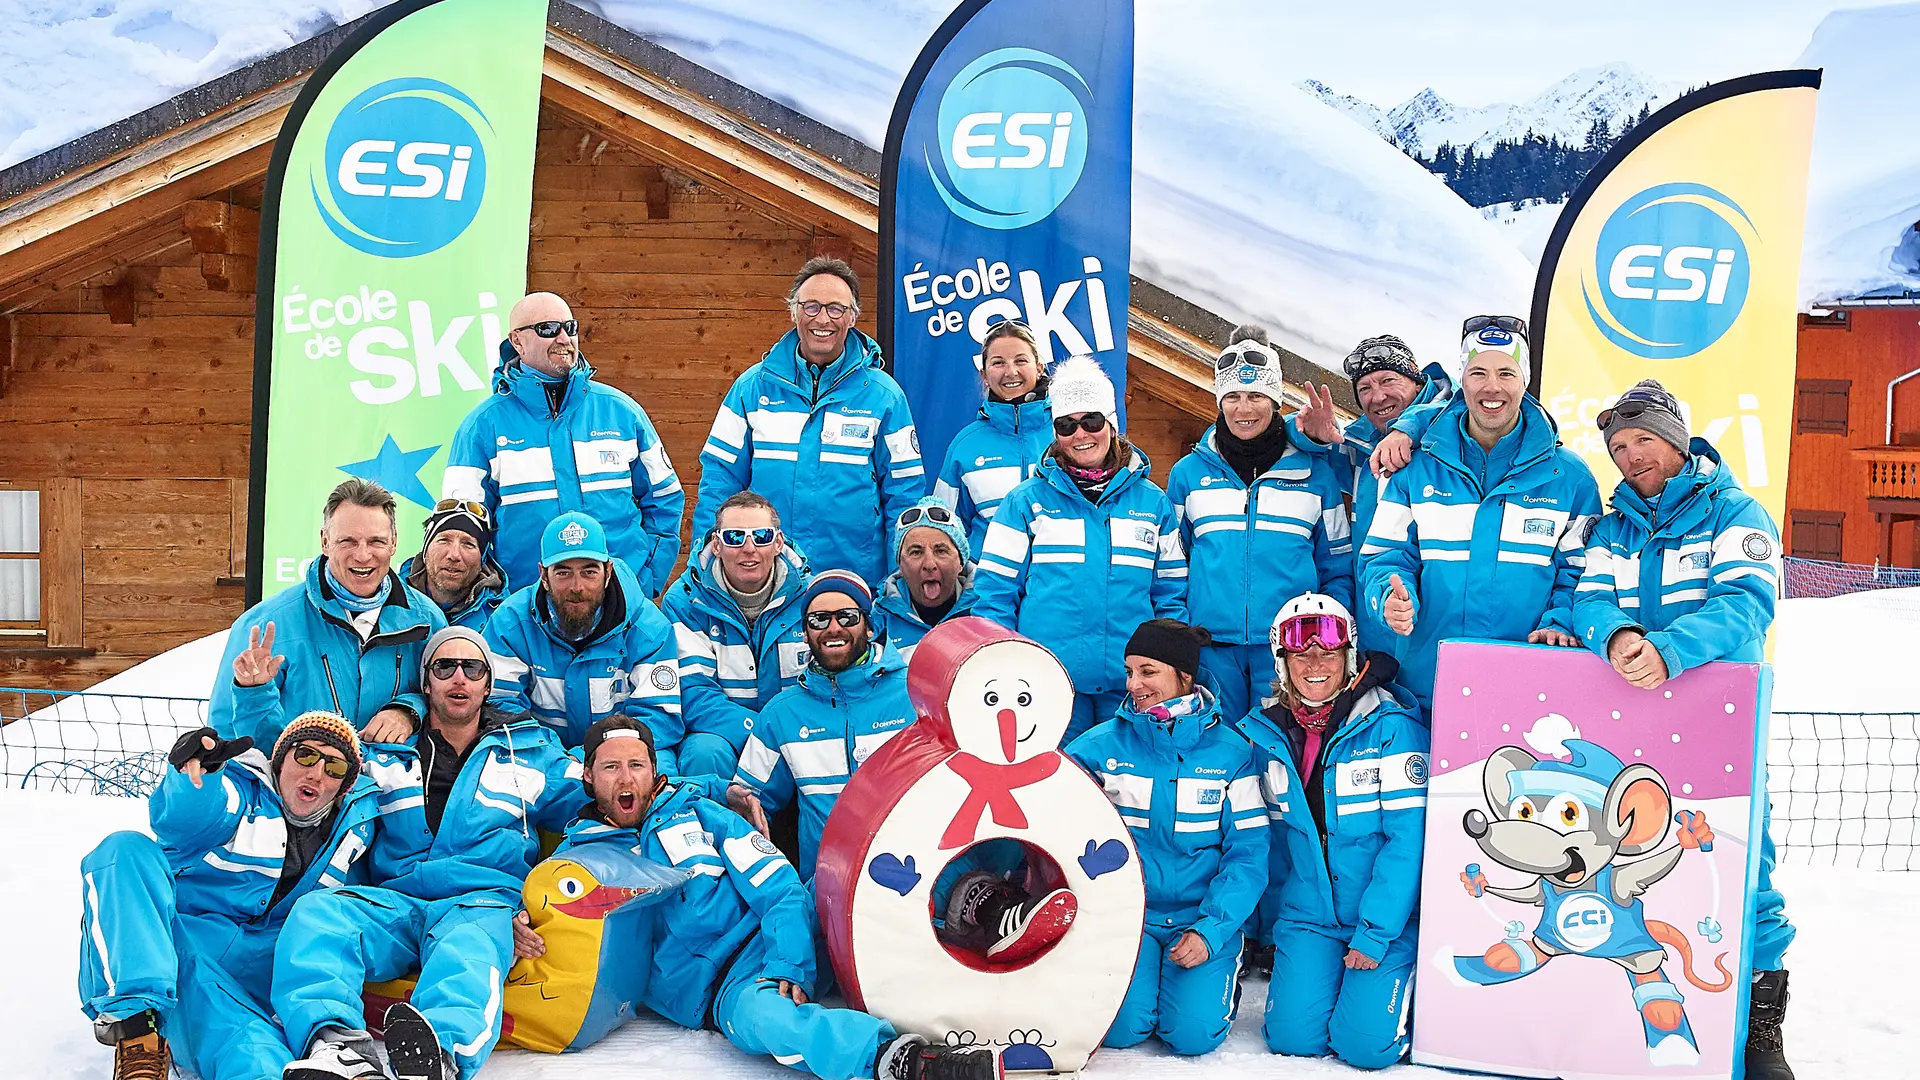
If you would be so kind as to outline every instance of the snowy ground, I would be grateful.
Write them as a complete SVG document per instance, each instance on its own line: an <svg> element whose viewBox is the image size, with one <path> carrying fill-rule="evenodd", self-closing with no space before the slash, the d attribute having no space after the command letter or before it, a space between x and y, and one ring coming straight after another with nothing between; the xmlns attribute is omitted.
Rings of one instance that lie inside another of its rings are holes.
<svg viewBox="0 0 1920 1080"><path fill-rule="evenodd" d="M1778 878L1800 932L1789 958L1794 990L1786 1038L1801 1080L1872 1080L1910 1075L1913 1039L1920 1034L1907 974L1920 966L1920 932L1910 914L1920 902L1920 874L1797 868L1783 869ZM7 953L13 976L0 981L0 1047L7 1048L6 1075L53 1078L104 1077L111 1053L94 1042L75 996L79 916L77 858L111 830L145 827L144 801L30 791L0 790L0 858L0 924L16 927ZM596 1047L580 1054L558 1057L504 1050L483 1071L482 1080L673 1080L694 1075L726 1080L784 1080L800 1075L766 1060L742 1056L714 1032L689 1032L650 1017L630 1024ZM1191 1076L1219 1080L1362 1075L1332 1062L1281 1059L1265 1053L1258 1028L1266 985L1257 981L1246 984L1239 1020L1223 1049L1200 1059L1176 1059L1157 1048L1101 1052L1086 1074L1100 1080ZM1390 1074L1410 1078L1458 1075L1403 1066Z"/></svg>
<svg viewBox="0 0 1920 1080"><path fill-rule="evenodd" d="M1481 215L1499 228L1530 263L1537 267L1543 256L1545 246L1565 204L1556 202L1529 202L1519 203L1503 203L1481 208Z"/></svg>

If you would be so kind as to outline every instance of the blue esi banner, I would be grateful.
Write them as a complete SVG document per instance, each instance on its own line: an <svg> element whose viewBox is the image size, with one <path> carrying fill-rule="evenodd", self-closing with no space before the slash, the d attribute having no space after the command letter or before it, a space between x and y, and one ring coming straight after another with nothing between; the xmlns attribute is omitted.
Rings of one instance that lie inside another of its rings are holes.
<svg viewBox="0 0 1920 1080"><path fill-rule="evenodd" d="M953 436L975 417L984 394L978 371L981 340L995 321L1024 320L1038 338L1043 365L1082 353L1093 356L1113 379L1124 416L1129 281L1134 18L1132 0L968 0L951 14L919 56L896 103L888 131L881 184L878 337L909 400L930 476L937 469Z"/></svg>

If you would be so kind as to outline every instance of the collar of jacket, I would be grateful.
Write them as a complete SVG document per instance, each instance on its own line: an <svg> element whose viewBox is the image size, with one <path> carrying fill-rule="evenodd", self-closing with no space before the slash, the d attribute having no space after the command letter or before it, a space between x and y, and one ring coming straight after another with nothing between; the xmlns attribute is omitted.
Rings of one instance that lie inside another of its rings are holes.
<svg viewBox="0 0 1920 1080"><path fill-rule="evenodd" d="M355 613L346 609L335 594L338 586L326 569L327 557L322 555L310 563L305 589L308 600L322 614L342 623L350 624ZM388 575L392 584L385 601L380 610L377 632L389 630L387 616L393 608L411 614L411 604L405 583L397 573L390 568Z"/></svg>
<svg viewBox="0 0 1920 1080"><path fill-rule="evenodd" d="M1051 409L1049 397L1044 393L1035 400L1013 403L999 401L988 392L978 414L993 430L1005 434L1025 434L1040 430L1051 424Z"/></svg>
<svg viewBox="0 0 1920 1080"><path fill-rule="evenodd" d="M881 347L876 340L857 329L850 329L841 354L821 372L818 396L810 399L816 405L833 390L858 373L883 366ZM808 364L798 354L798 330L790 329L763 355L763 369L785 382L805 397L813 393L814 379L804 371Z"/></svg>
<svg viewBox="0 0 1920 1080"><path fill-rule="evenodd" d="M1311 478L1311 462L1290 438L1288 445L1272 466L1255 478L1255 483L1272 477L1287 482L1303 483ZM1194 453L1199 454L1214 473L1238 479L1238 475L1219 452L1216 440L1217 423L1208 427L1194 447ZM1276 415L1274 423L1282 423L1284 419Z"/></svg>
<svg viewBox="0 0 1920 1080"><path fill-rule="evenodd" d="M633 605L645 597L636 577L623 561L616 557L611 562L613 572L600 606L598 619L594 628L586 637L576 642L562 634L552 610L544 582L534 585L533 610L534 618L553 640L577 652L582 652L624 628L630 620Z"/></svg>
<svg viewBox="0 0 1920 1080"><path fill-rule="evenodd" d="M483 564L481 573L464 597L451 609L442 609L450 624L487 598L504 592L505 579L503 570L497 562L490 548L483 554ZM401 578L412 588L432 599L428 584L423 552L409 558L401 567Z"/></svg>
<svg viewBox="0 0 1920 1080"><path fill-rule="evenodd" d="M1156 746L1166 745L1177 753L1187 753L1197 746L1205 730L1218 724L1221 719L1218 701L1209 690L1196 684L1196 691L1201 697L1201 706L1194 711L1174 717L1171 726L1154 716L1135 707L1129 694L1123 698L1115 719L1130 726Z"/></svg>
<svg viewBox="0 0 1920 1080"><path fill-rule="evenodd" d="M1611 507L1650 535L1688 531L1695 521L1704 517L1711 500L1724 490L1740 490L1737 479L1724 467L1718 451L1702 438L1694 437L1690 443L1690 455L1681 472L1667 482L1651 504L1622 479L1613 493Z"/></svg>
<svg viewBox="0 0 1920 1080"><path fill-rule="evenodd" d="M717 540L710 539L685 571L692 597L700 607L716 615L725 615L732 619L743 620L742 613L723 579L724 570L719 561ZM786 572L762 612L762 618L784 606L802 591L809 576L805 558L789 540L776 557L776 561Z"/></svg>
<svg viewBox="0 0 1920 1080"><path fill-rule="evenodd" d="M881 639L869 643L869 651L862 661L841 672L830 674L819 668L809 659L798 678L798 684L810 694L824 700L840 693L850 698L864 696L879 686L886 677L904 671L906 663L898 651Z"/></svg>
<svg viewBox="0 0 1920 1080"><path fill-rule="evenodd" d="M531 412L542 417L557 415L549 406L545 390L546 384L523 363L510 341L503 339L499 347L499 362L493 376L493 392L516 401ZM578 351L566 383L567 391L563 398L562 410L578 400L596 371L582 354Z"/></svg>
<svg viewBox="0 0 1920 1080"><path fill-rule="evenodd" d="M1488 497L1503 490L1518 490L1530 470L1550 459L1559 445L1557 423L1531 395L1523 394L1519 398L1521 413L1519 433L1522 441L1512 465L1500 482L1481 496ZM1467 410L1464 395L1456 395L1433 421L1421 444L1421 450L1477 484L1477 477L1465 464L1465 440L1470 437L1464 431Z"/></svg>
<svg viewBox="0 0 1920 1080"><path fill-rule="evenodd" d="M1361 655L1361 673L1355 684L1336 697L1335 714L1340 718L1337 725L1331 724L1325 737L1328 748L1335 745L1359 727L1355 722L1376 709L1386 701L1396 702L1411 709L1414 703L1393 683L1400 665L1389 653L1367 651ZM1271 706L1253 708L1247 716L1235 722L1234 726L1252 741L1272 751L1281 746L1288 748L1288 758L1292 758L1291 744L1287 733L1298 727L1289 707L1277 698Z"/></svg>
<svg viewBox="0 0 1920 1080"><path fill-rule="evenodd" d="M1126 489L1150 475L1150 461L1144 451L1135 446L1131 457L1108 482L1101 498L1102 505L1109 503ZM1092 505L1071 477L1053 456L1051 452L1044 452L1039 465L1039 473L1056 491L1085 505Z"/></svg>
<svg viewBox="0 0 1920 1080"><path fill-rule="evenodd" d="M900 586L901 573L897 570L886 578L876 602L876 607L883 607L892 614L908 619L924 627L928 626L920 616L918 607ZM975 599L975 592L963 580L960 584L953 604L944 619L950 620L970 613Z"/></svg>

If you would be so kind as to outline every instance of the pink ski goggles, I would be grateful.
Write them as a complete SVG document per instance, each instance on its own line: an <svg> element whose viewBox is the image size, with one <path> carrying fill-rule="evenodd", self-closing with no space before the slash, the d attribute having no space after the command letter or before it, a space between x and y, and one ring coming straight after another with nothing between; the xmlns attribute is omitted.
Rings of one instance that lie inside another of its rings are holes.
<svg viewBox="0 0 1920 1080"><path fill-rule="evenodd" d="M1307 614L1297 616L1283 623L1279 628L1278 640L1281 651L1291 653L1301 652L1316 643L1326 650L1336 650L1350 646L1352 641L1347 622L1332 614Z"/></svg>

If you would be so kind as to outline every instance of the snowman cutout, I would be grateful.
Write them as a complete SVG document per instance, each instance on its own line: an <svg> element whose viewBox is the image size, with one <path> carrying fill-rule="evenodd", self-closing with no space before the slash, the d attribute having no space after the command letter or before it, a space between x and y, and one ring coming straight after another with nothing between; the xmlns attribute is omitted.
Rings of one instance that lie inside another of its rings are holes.
<svg viewBox="0 0 1920 1080"><path fill-rule="evenodd" d="M1002 1050L1005 1069L1070 1072L1083 1068L1115 1018L1132 976L1144 915L1144 888L1139 859L1125 826L1098 784L1059 750L1074 700L1071 679L1050 651L988 620L969 617L942 622L921 641L909 665L909 693L919 719L860 766L842 793L823 831L814 883L819 919L835 972L852 1005L934 1040L991 1043ZM935 888L951 865L990 842L1005 850L1009 839L1019 843L1034 890L1068 889L1078 910L1064 935L1034 955L1001 962L941 940L934 927Z"/></svg>

